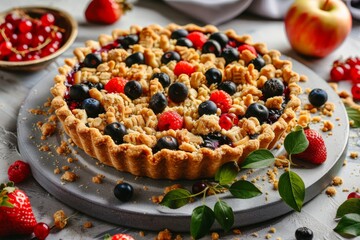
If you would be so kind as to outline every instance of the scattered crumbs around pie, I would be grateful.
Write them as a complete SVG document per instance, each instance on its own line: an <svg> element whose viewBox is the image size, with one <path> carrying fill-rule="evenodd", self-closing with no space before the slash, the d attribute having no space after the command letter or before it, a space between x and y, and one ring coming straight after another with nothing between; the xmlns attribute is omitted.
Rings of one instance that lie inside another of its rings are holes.
<svg viewBox="0 0 360 240"><path fill-rule="evenodd" d="M332 181L332 185L334 186L338 186L343 184L343 179L341 177L337 176L335 176Z"/></svg>
<svg viewBox="0 0 360 240"><path fill-rule="evenodd" d="M64 165L64 167L63 165L61 169L65 171L66 171L70 170L70 166L66 165Z"/></svg>
<svg viewBox="0 0 360 240"><path fill-rule="evenodd" d="M61 229L65 228L65 227L67 224L67 217L64 211L63 210L60 210L56 211L53 215L54 220L54 224L57 229Z"/></svg>
<svg viewBox="0 0 360 240"><path fill-rule="evenodd" d="M347 160L344 160L343 165L344 166L348 165L347 164Z"/></svg>
<svg viewBox="0 0 360 240"><path fill-rule="evenodd" d="M240 235L243 233L239 230L241 229L234 229L232 230L233 234Z"/></svg>
<svg viewBox="0 0 360 240"><path fill-rule="evenodd" d="M143 186L143 190L146 191L150 189L146 186Z"/></svg>
<svg viewBox="0 0 360 240"><path fill-rule="evenodd" d="M336 195L337 191L335 187L330 186L329 188L328 186L325 192L328 196L332 197Z"/></svg>
<svg viewBox="0 0 360 240"><path fill-rule="evenodd" d="M54 170L54 174L60 174L61 172L60 168L58 167L57 166Z"/></svg>
<svg viewBox="0 0 360 240"><path fill-rule="evenodd" d="M349 192L351 191L347 188L345 188L341 191L344 192Z"/></svg>
<svg viewBox="0 0 360 240"><path fill-rule="evenodd" d="M305 75L300 75L300 80L299 78L300 82L307 82L308 81L308 77Z"/></svg>
<svg viewBox="0 0 360 240"><path fill-rule="evenodd" d="M61 176L61 180L67 181L68 182L72 182L77 181L75 180L79 177L73 172L67 171Z"/></svg>
<svg viewBox="0 0 360 240"><path fill-rule="evenodd" d="M144 231L139 231L139 235L140 237L144 237L145 235Z"/></svg>
<svg viewBox="0 0 360 240"><path fill-rule="evenodd" d="M275 180L273 184L273 189L277 191L278 189L278 180Z"/></svg>
<svg viewBox="0 0 360 240"><path fill-rule="evenodd" d="M93 226L92 222L90 221L86 221L85 223L84 221L83 227L86 228L92 228Z"/></svg>
<svg viewBox="0 0 360 240"><path fill-rule="evenodd" d="M123 177L122 179L118 179L116 182L116 184L120 184L124 182L124 181Z"/></svg>
<svg viewBox="0 0 360 240"><path fill-rule="evenodd" d="M96 176L92 177L92 182L97 184L101 184L102 183L104 178L105 178L105 176L101 174L97 174Z"/></svg>
<svg viewBox="0 0 360 240"><path fill-rule="evenodd" d="M268 233L268 234L265 235L265 239L271 239L272 237L272 235Z"/></svg>
<svg viewBox="0 0 360 240"><path fill-rule="evenodd" d="M277 237L276 240L282 240L282 238L281 237Z"/></svg>
<svg viewBox="0 0 360 240"><path fill-rule="evenodd" d="M68 146L67 142L63 141L61 141L61 145L56 148L56 152L60 155L66 155L70 153L71 153L71 151L69 147Z"/></svg>
<svg viewBox="0 0 360 240"><path fill-rule="evenodd" d="M332 130L334 127L333 123L329 122L331 121L325 120L323 123L323 127L321 129L323 132L327 132Z"/></svg>
<svg viewBox="0 0 360 240"><path fill-rule="evenodd" d="M259 234L257 232L253 232L252 234L251 232L251 236L255 237L259 237Z"/></svg>
<svg viewBox="0 0 360 240"><path fill-rule="evenodd" d="M38 149L40 150L38 151L46 152L50 151L50 147L47 145L41 145Z"/></svg>
<svg viewBox="0 0 360 240"><path fill-rule="evenodd" d="M359 155L358 152L350 152L350 156L353 160L354 159L358 158Z"/></svg>
<svg viewBox="0 0 360 240"><path fill-rule="evenodd" d="M213 232L211 235L211 239L213 240L217 240L221 238L220 237L218 233L217 232Z"/></svg>
<svg viewBox="0 0 360 240"><path fill-rule="evenodd" d="M156 238L154 239L157 240L171 240L172 238L172 233L167 229L164 230L159 232Z"/></svg>
<svg viewBox="0 0 360 240"><path fill-rule="evenodd" d="M271 227L269 230L269 233L276 233L276 228L275 227Z"/></svg>
<svg viewBox="0 0 360 240"><path fill-rule="evenodd" d="M177 235L176 236L174 240L183 240L182 236L179 234Z"/></svg>

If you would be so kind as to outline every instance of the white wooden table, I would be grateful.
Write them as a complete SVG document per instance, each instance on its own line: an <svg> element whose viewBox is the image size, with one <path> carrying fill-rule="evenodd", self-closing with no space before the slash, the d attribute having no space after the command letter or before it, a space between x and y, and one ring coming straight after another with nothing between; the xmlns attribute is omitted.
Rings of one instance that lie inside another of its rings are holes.
<svg viewBox="0 0 360 240"><path fill-rule="evenodd" d="M74 48L82 45L85 40L94 39L101 33L110 33L113 28L127 28L134 23L145 26L151 23L158 23L164 25L175 22L181 25L191 22L202 24L172 9L160 1L141 0L136 3L134 10L125 16L118 22L110 26L98 26L86 24L83 13L88 1L60 0L32 0L30 5L46 5L61 8L72 14L79 23L79 34L73 46L53 63L44 70L34 73L0 72L0 182L7 182L7 167L17 159L21 159L16 147L16 119L21 104L32 87L40 81L52 81L52 79L43 79L51 72L56 71L57 67L62 65L64 58L71 56ZM347 157L348 163L338 174L344 179L344 185L337 187L338 193L333 197L329 197L323 192L310 202L306 204L301 213L291 213L268 222L245 228L241 228L243 235L221 234L221 239L257 239L252 235L255 231L260 239L264 239L270 228L274 227L278 230L272 234L272 239L279 237L283 239L295 239L294 233L297 228L303 226L308 226L315 232L315 239L343 239L332 230L336 224L334 218L337 207L345 200L348 193L342 192L343 188L352 190L360 187L360 159L353 160ZM101 233L115 229L115 232L126 232L131 234L137 239L154 239L157 233L145 231L145 237L140 237L137 229L127 229L94 219L79 212L69 221L69 225L60 232L52 231L48 239L94 239ZM56 210L63 209L69 216L76 211L58 201L43 189L33 178L19 185L30 197L37 220L52 224L52 215ZM332 63L338 56L347 57L353 55L360 55L360 26L359 22L354 22L353 30L350 38L335 53L324 59L313 61L303 59L290 51L287 44L279 46L280 50L285 49L286 53L313 69L326 80ZM283 34L283 22L260 19L254 16L244 14L237 18L219 26L220 31L230 28L234 29L239 33L252 33L267 29L272 29ZM31 1L23 0L1 0L0 11L4 11L12 7L29 5ZM360 130L351 130L348 154L353 151L360 151L360 141L358 142ZM88 229L82 228L82 224L87 221L93 222L93 227ZM278 47L274 39L269 40L269 45ZM189 234L182 234L188 240Z"/></svg>

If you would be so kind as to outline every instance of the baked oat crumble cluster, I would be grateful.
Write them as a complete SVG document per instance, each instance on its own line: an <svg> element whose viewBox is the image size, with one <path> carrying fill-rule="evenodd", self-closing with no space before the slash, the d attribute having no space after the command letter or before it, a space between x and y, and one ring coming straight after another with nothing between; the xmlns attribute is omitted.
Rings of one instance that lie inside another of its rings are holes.
<svg viewBox="0 0 360 240"><path fill-rule="evenodd" d="M300 107L300 101L298 97L302 90L297 83L305 78L292 70L291 61L281 59L281 54L276 50L268 50L264 43L253 43L249 35L237 35L234 30L219 32L215 26L209 25L202 27L191 24L183 26L172 24L165 27L150 25L146 27L134 26L127 30L114 30L111 35L100 35L98 41L86 41L85 46L74 50L75 58L65 59L65 65L59 68L59 74L55 78L55 84L51 90L53 96L52 105L65 131L76 145L84 150L87 154L112 167L139 176L146 176L157 179L193 179L213 177L217 169L226 162L234 160L240 162L252 151L261 148L272 149L281 137L296 124L296 112Z"/></svg>

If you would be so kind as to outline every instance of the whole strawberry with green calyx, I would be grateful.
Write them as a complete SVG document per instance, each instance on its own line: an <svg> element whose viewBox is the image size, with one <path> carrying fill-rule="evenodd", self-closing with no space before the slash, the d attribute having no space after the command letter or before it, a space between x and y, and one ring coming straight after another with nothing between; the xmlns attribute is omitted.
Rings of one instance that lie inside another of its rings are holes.
<svg viewBox="0 0 360 240"><path fill-rule="evenodd" d="M314 164L321 164L326 161L327 157L327 151L324 140L320 134L320 133L313 129L308 128L310 129L305 129L304 132L306 137L309 142L309 144L305 151L302 151L304 152L298 154L294 154L293 157Z"/></svg>
<svg viewBox="0 0 360 240"><path fill-rule="evenodd" d="M112 24L119 20L120 18L126 11L131 10L131 4L130 4L125 0L92 0L87 7L85 13L85 17L88 22L103 24Z"/></svg>
<svg viewBox="0 0 360 240"><path fill-rule="evenodd" d="M37 223L34 215L32 209L30 202L26 194L21 190L15 188L12 182L0 185L0 237L12 235L23 235L32 234L34 227Z"/></svg>

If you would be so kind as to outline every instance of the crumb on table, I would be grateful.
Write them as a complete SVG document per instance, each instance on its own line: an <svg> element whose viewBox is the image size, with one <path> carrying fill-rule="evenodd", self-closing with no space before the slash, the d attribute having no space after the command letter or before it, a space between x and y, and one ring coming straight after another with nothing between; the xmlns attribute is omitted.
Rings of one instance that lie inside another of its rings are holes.
<svg viewBox="0 0 360 240"><path fill-rule="evenodd" d="M159 232L156 238L154 239L157 240L170 240L172 239L172 235L170 231L167 229L164 230Z"/></svg>
<svg viewBox="0 0 360 240"><path fill-rule="evenodd" d="M358 152L350 152L350 156L353 160L354 159L358 158Z"/></svg>
<svg viewBox="0 0 360 240"><path fill-rule="evenodd" d="M67 171L61 176L61 180L63 180L69 182L73 182L79 177L73 172Z"/></svg>
<svg viewBox="0 0 360 240"><path fill-rule="evenodd" d="M327 188L325 192L327 195L331 197L336 195L337 192L335 187L330 186L330 187Z"/></svg>
<svg viewBox="0 0 360 240"><path fill-rule="evenodd" d="M63 229L67 224L67 218L64 211L63 210L60 210L56 211L53 215L54 220L54 224L57 229Z"/></svg>
<svg viewBox="0 0 360 240"><path fill-rule="evenodd" d="M86 221L85 223L84 221L83 227L86 228L92 228L93 226L92 222L88 221Z"/></svg>
<svg viewBox="0 0 360 240"><path fill-rule="evenodd" d="M337 176L335 176L332 181L332 185L337 186L341 185L343 183L343 179L341 177Z"/></svg>

